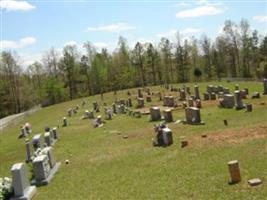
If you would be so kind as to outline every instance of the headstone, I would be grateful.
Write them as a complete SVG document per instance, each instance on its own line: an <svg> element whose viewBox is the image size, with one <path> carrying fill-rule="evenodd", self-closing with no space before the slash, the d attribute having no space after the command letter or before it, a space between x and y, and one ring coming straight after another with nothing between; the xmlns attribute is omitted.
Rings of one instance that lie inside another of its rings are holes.
<svg viewBox="0 0 267 200"><path fill-rule="evenodd" d="M152 121L156 121L161 120L161 113L159 108L157 107L153 107L151 108L150 109L150 120Z"/></svg>
<svg viewBox="0 0 267 200"><path fill-rule="evenodd" d="M151 102L152 100L150 95L148 95L147 97L146 95L146 100L147 102Z"/></svg>
<svg viewBox="0 0 267 200"><path fill-rule="evenodd" d="M36 193L36 187L34 186L30 186L27 174L26 165L23 163L17 163L13 165L11 169L12 179L12 185L14 189L14 196L10 198L12 199L10 200L29 200L33 198L33 197Z"/></svg>
<svg viewBox="0 0 267 200"><path fill-rule="evenodd" d="M47 146L51 146L53 143L53 142L50 132L46 132L44 135L44 139Z"/></svg>
<svg viewBox="0 0 267 200"><path fill-rule="evenodd" d="M194 87L195 96L193 97L196 99L200 99L199 87L200 86L196 85Z"/></svg>
<svg viewBox="0 0 267 200"><path fill-rule="evenodd" d="M246 90L246 95L249 95L249 89L248 88L244 88L245 92Z"/></svg>
<svg viewBox="0 0 267 200"><path fill-rule="evenodd" d="M243 109L244 107L244 105L242 99L241 94L239 90L235 91L235 105L236 109Z"/></svg>
<svg viewBox="0 0 267 200"><path fill-rule="evenodd" d="M208 93L203 93L204 100L209 100L210 98L210 94Z"/></svg>
<svg viewBox="0 0 267 200"><path fill-rule="evenodd" d="M30 163L32 159L31 156L30 143L29 139L27 139L25 140L26 154L26 160L27 164L29 161Z"/></svg>
<svg viewBox="0 0 267 200"><path fill-rule="evenodd" d="M210 94L210 99L212 100L216 100L216 93L212 92Z"/></svg>
<svg viewBox="0 0 267 200"><path fill-rule="evenodd" d="M225 118L223 121L225 126L228 126L228 122Z"/></svg>
<svg viewBox="0 0 267 200"><path fill-rule="evenodd" d="M63 127L67 127L68 126L67 119L66 117L63 117Z"/></svg>
<svg viewBox="0 0 267 200"><path fill-rule="evenodd" d="M73 109L71 108L69 109L68 110L68 117L71 117L73 113Z"/></svg>
<svg viewBox="0 0 267 200"><path fill-rule="evenodd" d="M254 92L252 95L252 99L259 98L260 98L260 93L258 92Z"/></svg>
<svg viewBox="0 0 267 200"><path fill-rule="evenodd" d="M266 95L267 95L267 79L263 79L263 87L264 89L263 94Z"/></svg>
<svg viewBox="0 0 267 200"><path fill-rule="evenodd" d="M201 120L200 113L200 109L195 107L188 107L185 109L186 121L189 124L204 124Z"/></svg>
<svg viewBox="0 0 267 200"><path fill-rule="evenodd" d="M197 108L200 108L198 109L202 108L201 100L200 99L196 99L195 103Z"/></svg>
<svg viewBox="0 0 267 200"><path fill-rule="evenodd" d="M117 108L115 103L112 104L113 113L117 114Z"/></svg>
<svg viewBox="0 0 267 200"><path fill-rule="evenodd" d="M237 160L233 160L233 161L228 162L228 166L230 175L230 183L232 184L237 183L241 181L241 177L240 173L239 164Z"/></svg>
<svg viewBox="0 0 267 200"><path fill-rule="evenodd" d="M183 109L185 109L187 106L187 102L185 100L182 104Z"/></svg>
<svg viewBox="0 0 267 200"><path fill-rule="evenodd" d="M256 178L248 180L248 184L251 186L256 186L262 184L262 180L258 178Z"/></svg>
<svg viewBox="0 0 267 200"><path fill-rule="evenodd" d="M230 92L229 88L223 88L223 93L226 94L230 94Z"/></svg>
<svg viewBox="0 0 267 200"><path fill-rule="evenodd" d="M168 110L164 110L164 116L165 122L173 122L173 118L171 109L166 109Z"/></svg>
<svg viewBox="0 0 267 200"><path fill-rule="evenodd" d="M189 98L188 101L188 106L190 107L194 107L194 102L192 98Z"/></svg>
<svg viewBox="0 0 267 200"><path fill-rule="evenodd" d="M219 102L221 107L226 108L233 108L235 104L234 96L231 94L224 94L222 99L221 97L219 100Z"/></svg>
<svg viewBox="0 0 267 200"><path fill-rule="evenodd" d="M246 94L247 96L246 90L240 90L241 97L242 99L246 99L247 98Z"/></svg>
<svg viewBox="0 0 267 200"><path fill-rule="evenodd" d="M143 98L139 98L138 96L137 100L138 106L136 107L141 108L145 107L144 106L144 99Z"/></svg>
<svg viewBox="0 0 267 200"><path fill-rule="evenodd" d="M235 91L239 90L239 85L237 83L235 86Z"/></svg>
<svg viewBox="0 0 267 200"><path fill-rule="evenodd" d="M246 104L246 111L248 112L252 112L252 104Z"/></svg>
<svg viewBox="0 0 267 200"><path fill-rule="evenodd" d="M163 141L165 146L169 146L169 145L173 144L172 132L171 129L170 130L167 126L166 128L163 128L162 131L163 137Z"/></svg>
<svg viewBox="0 0 267 200"><path fill-rule="evenodd" d="M132 107L132 102L131 98L128 98L128 107Z"/></svg>
<svg viewBox="0 0 267 200"><path fill-rule="evenodd" d="M52 129L52 133L54 140L56 140L60 137L59 136L58 132L57 127L55 127Z"/></svg>
<svg viewBox="0 0 267 200"><path fill-rule="evenodd" d="M41 134L37 134L33 136L35 137L32 138L32 144L34 148L34 150L35 150L41 147L41 143L40 142L41 138Z"/></svg>
<svg viewBox="0 0 267 200"><path fill-rule="evenodd" d="M185 90L181 89L183 90L180 90L180 99L178 100L183 101L186 99L186 95Z"/></svg>
<svg viewBox="0 0 267 200"><path fill-rule="evenodd" d="M139 88L138 91L138 98L143 98L142 90Z"/></svg>

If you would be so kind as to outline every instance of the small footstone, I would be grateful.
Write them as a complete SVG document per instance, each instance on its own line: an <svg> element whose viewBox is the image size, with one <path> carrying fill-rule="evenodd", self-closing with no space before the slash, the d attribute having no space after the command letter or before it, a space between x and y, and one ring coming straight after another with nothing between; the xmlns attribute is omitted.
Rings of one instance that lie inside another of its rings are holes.
<svg viewBox="0 0 267 200"><path fill-rule="evenodd" d="M203 137L201 138L206 138L208 136L205 134L200 135Z"/></svg>
<svg viewBox="0 0 267 200"><path fill-rule="evenodd" d="M258 178L256 178L248 180L248 184L251 186L256 186L262 184L262 180Z"/></svg>
<svg viewBox="0 0 267 200"><path fill-rule="evenodd" d="M128 137L128 135L124 135L123 138L123 139L127 139Z"/></svg>

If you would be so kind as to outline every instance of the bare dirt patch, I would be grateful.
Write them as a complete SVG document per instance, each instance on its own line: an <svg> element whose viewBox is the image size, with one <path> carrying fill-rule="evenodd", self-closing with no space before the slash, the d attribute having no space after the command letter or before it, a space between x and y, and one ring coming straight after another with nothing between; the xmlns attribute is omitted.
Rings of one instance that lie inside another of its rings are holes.
<svg viewBox="0 0 267 200"><path fill-rule="evenodd" d="M227 130L223 131L206 133L207 134L207 138L201 138L201 136L194 136L189 139L190 143L199 143L201 144L204 140L207 146L208 145L218 145L227 143L230 144L237 144L256 139L260 139L265 138L267 137L267 125L259 125L259 126L241 129L233 130Z"/></svg>

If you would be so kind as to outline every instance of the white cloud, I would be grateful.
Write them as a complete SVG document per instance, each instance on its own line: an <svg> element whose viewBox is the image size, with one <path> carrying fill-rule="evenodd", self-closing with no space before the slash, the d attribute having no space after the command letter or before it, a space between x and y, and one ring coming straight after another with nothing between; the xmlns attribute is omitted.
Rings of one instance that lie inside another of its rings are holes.
<svg viewBox="0 0 267 200"><path fill-rule="evenodd" d="M26 11L30 10L35 9L35 7L26 1L22 1L8 0L1 0L0 3L0 8L2 9L6 9L8 11L15 11L19 10Z"/></svg>
<svg viewBox="0 0 267 200"><path fill-rule="evenodd" d="M170 31L162 33L157 34L156 36L159 37L167 37L165 38L175 37L178 32L179 31L179 33L183 36L187 35L191 35L196 34L202 31L202 29L198 28L188 28L181 30L181 31L175 29L171 29Z"/></svg>
<svg viewBox="0 0 267 200"><path fill-rule="evenodd" d="M226 11L226 7L222 8L217 7L213 6L201 6L199 7L182 11L178 12L176 15L177 18L185 18L192 17L207 16L220 14Z"/></svg>
<svg viewBox="0 0 267 200"><path fill-rule="evenodd" d="M101 31L108 32L117 32L131 30L136 28L134 26L123 23L119 23L121 22L113 24L106 25L102 25L95 27L88 27L87 30L91 32Z"/></svg>
<svg viewBox="0 0 267 200"><path fill-rule="evenodd" d="M20 41L4 40L0 41L0 45L2 49L16 49L25 47L36 43L36 38L32 37L26 37L19 40Z"/></svg>
<svg viewBox="0 0 267 200"><path fill-rule="evenodd" d="M72 46L76 45L77 47L78 45L76 41L67 41L69 42L65 42L64 45L64 46L68 46L68 45Z"/></svg>
<svg viewBox="0 0 267 200"><path fill-rule="evenodd" d="M254 20L261 23L264 22L266 22L267 24L267 15L263 16L265 15L260 15L262 16L254 16L253 19Z"/></svg>

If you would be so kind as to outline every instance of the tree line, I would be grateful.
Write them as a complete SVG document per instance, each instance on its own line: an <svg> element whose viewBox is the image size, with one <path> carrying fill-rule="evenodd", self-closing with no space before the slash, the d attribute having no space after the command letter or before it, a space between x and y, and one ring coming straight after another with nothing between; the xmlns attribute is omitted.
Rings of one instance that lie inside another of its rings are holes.
<svg viewBox="0 0 267 200"><path fill-rule="evenodd" d="M42 61L37 61L25 69L20 64L20 59L16 53L8 51L1 51L0 64L0 117L2 117L28 109L34 105L39 104L45 106L80 97L134 87L141 87L152 85L166 84L219 79L224 77L267 78L267 36L260 36L257 30L251 30L250 26L247 20L243 19L238 24L229 20L225 21L222 33L212 40L207 35L203 35L200 39L193 38L183 40L177 31L176 41L171 41L167 38L162 38L158 44L144 43L137 42L132 49L128 46L125 38L119 37L117 46L115 50L110 53L105 47L98 52L91 42L85 42L83 46L85 53L79 52L76 45L69 45L65 46L61 55L53 47L43 54Z"/></svg>

